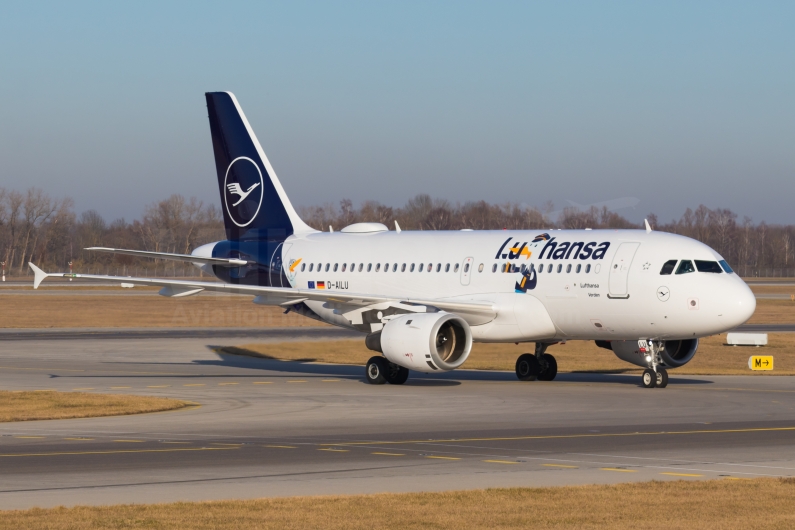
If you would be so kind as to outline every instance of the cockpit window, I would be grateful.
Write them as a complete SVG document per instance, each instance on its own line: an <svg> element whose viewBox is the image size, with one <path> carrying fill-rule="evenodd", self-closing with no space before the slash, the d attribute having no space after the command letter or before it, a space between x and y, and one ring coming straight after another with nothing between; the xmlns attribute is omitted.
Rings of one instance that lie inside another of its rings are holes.
<svg viewBox="0 0 795 530"><path fill-rule="evenodd" d="M692 262L689 260L684 260L680 262L679 266L676 271L677 275L688 273L695 272L695 269Z"/></svg>
<svg viewBox="0 0 795 530"><path fill-rule="evenodd" d="M672 274L678 260L668 260L663 266L660 272L660 275L668 275Z"/></svg>
<svg viewBox="0 0 795 530"><path fill-rule="evenodd" d="M730 274L734 272L725 260L718 261L720 265L727 274Z"/></svg>
<svg viewBox="0 0 795 530"><path fill-rule="evenodd" d="M695 260L696 267L699 272L716 273L721 274L722 270L719 264L715 261L711 261Z"/></svg>

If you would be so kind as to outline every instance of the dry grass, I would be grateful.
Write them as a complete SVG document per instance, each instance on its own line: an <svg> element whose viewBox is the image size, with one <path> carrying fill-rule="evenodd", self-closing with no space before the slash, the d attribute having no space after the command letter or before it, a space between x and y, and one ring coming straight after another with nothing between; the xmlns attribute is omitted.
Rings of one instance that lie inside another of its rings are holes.
<svg viewBox="0 0 795 530"><path fill-rule="evenodd" d="M0 328L78 328L197 327L293 327L322 326L326 324L291 313L284 315L281 308L252 304L252 297L246 297L218 294L177 299L162 297L153 292L144 296L106 295L48 295L44 296L0 294Z"/></svg>
<svg viewBox="0 0 795 530"><path fill-rule="evenodd" d="M725 346L725 335L710 337L701 340L699 349L693 360L682 368L674 369L676 374L730 375L766 374L771 375L795 375L795 334L769 334L769 346L762 348ZM216 351L225 353L295 361L364 365L369 358L378 354L367 349L362 339L320 342L291 342L243 345L239 347L225 347ZM547 350L557 358L559 372L639 373L641 369L621 361L610 351L596 347L593 341L572 341L565 344L554 345ZM514 370L516 358L522 353L532 351L532 344L474 344L472 352L464 367L468 369L495 370ZM773 355L776 369L771 372L751 372L746 363L751 355Z"/></svg>
<svg viewBox="0 0 795 530"><path fill-rule="evenodd" d="M749 480L681 481L579 486L552 488L513 488L454 492L286 498L192 503L39 509L0 512L0 529L30 529L53 530L80 529L292 529L452 529L519 529L529 528L627 529L786 529L795 527L795 479L757 479Z"/></svg>
<svg viewBox="0 0 795 530"><path fill-rule="evenodd" d="M788 300L757 300L757 306L754 314L748 322L754 324L789 323L795 323L795 302Z"/></svg>
<svg viewBox="0 0 795 530"><path fill-rule="evenodd" d="M35 391L16 392L0 391L0 422L82 418L91 417L125 415L165 411L177 409L192 405L187 402L174 399L148 396L122 395L110 395L73 392Z"/></svg>

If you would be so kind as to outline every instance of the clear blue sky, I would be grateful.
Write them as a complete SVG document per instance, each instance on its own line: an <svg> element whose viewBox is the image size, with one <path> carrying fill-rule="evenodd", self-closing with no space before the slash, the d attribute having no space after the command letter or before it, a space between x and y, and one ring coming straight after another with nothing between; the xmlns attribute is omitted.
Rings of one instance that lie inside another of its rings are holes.
<svg viewBox="0 0 795 530"><path fill-rule="evenodd" d="M235 92L289 195L298 206L368 198L395 206L421 191L451 200L513 201L540 206L549 200L562 208L567 198L585 204L631 195L642 200L636 211L622 212L636 220L652 210L666 221L699 204L730 208L757 221L795 223L795 2L405 2L386 3L138 2L6 2L0 17L0 186L21 189L34 185L75 199L78 211L94 208L109 219L139 217L144 205L176 192L219 203L203 92L226 89Z"/></svg>

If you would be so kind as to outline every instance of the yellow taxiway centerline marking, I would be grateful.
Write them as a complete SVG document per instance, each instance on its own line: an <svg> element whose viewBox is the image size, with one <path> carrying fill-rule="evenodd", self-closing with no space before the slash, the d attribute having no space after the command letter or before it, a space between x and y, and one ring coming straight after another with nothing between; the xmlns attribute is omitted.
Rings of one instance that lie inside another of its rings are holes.
<svg viewBox="0 0 795 530"><path fill-rule="evenodd" d="M322 382L338 382L341 380L337 379L325 379L327 380L322 380Z"/></svg>
<svg viewBox="0 0 795 530"><path fill-rule="evenodd" d="M259 382L254 382L251 384L271 384L274 382L270 381L263 381Z"/></svg>
<svg viewBox="0 0 795 530"><path fill-rule="evenodd" d="M54 392L58 390L56 389L37 389L32 391L36 392Z"/></svg>
<svg viewBox="0 0 795 530"><path fill-rule="evenodd" d="M189 444L192 442L184 441L164 441L159 443L168 444Z"/></svg>
<svg viewBox="0 0 795 530"><path fill-rule="evenodd" d="M394 453L380 452L374 452L370 454L376 455L391 456L405 456L405 454Z"/></svg>
<svg viewBox="0 0 795 530"><path fill-rule="evenodd" d="M45 456L83 455L110 454L141 453L179 452L192 451L236 450L236 447L223 448L219 447L212 448L207 447L201 448L186 448L164 449L123 450L93 451L67 452L37 453L0 454L0 458L7 457L22 457Z"/></svg>
<svg viewBox="0 0 795 530"><path fill-rule="evenodd" d="M434 459L453 460L459 460L462 458L456 457L434 456L426 456L426 458Z"/></svg>
<svg viewBox="0 0 795 530"><path fill-rule="evenodd" d="M239 443L211 443L211 445L224 446L242 446L245 444Z"/></svg>
<svg viewBox="0 0 795 530"><path fill-rule="evenodd" d="M93 438L89 438L73 437L66 437L68 438L64 438L64 440L81 441L90 441L94 440Z"/></svg>
<svg viewBox="0 0 795 530"><path fill-rule="evenodd" d="M795 427L774 427L770 428L759 428L712 430L642 432L624 433L577 434L573 435L550 435L507 437L476 438L443 439L392 441L377 441L357 442L327 443L319 445L336 445L345 446L368 445L424 444L441 443L457 443L491 441L511 441L557 439L616 437L650 436L669 435L710 434L744 433L763 432L776 432L795 431Z"/></svg>
<svg viewBox="0 0 795 530"><path fill-rule="evenodd" d="M600 468L600 470L608 471L623 472L629 473L636 472L636 470L623 469L619 468L614 468L606 467L604 468Z"/></svg>
<svg viewBox="0 0 795 530"><path fill-rule="evenodd" d="M520 463L515 461L499 460L483 460L483 462L490 463L509 464L517 464Z"/></svg>
<svg viewBox="0 0 795 530"><path fill-rule="evenodd" d="M43 439L46 437L44 436L14 436L14 438L23 439Z"/></svg>
<svg viewBox="0 0 795 530"><path fill-rule="evenodd" d="M218 383L219 386L238 385L240 383L234 382L224 382L222 383Z"/></svg>
<svg viewBox="0 0 795 530"><path fill-rule="evenodd" d="M687 477L702 477L705 475L699 474L675 473L673 472L662 472L659 474L664 475L672 476Z"/></svg>
<svg viewBox="0 0 795 530"><path fill-rule="evenodd" d="M295 446L279 445L266 445L263 447L272 448L282 448L293 449L297 448Z"/></svg>
<svg viewBox="0 0 795 530"><path fill-rule="evenodd" d="M556 464L542 464L542 466L548 467L567 468L575 469L579 467L577 466L568 465Z"/></svg>
<svg viewBox="0 0 795 530"><path fill-rule="evenodd" d="M317 449L321 451L338 452L349 452L349 450L343 449L342 449L323 448L319 449Z"/></svg>
<svg viewBox="0 0 795 530"><path fill-rule="evenodd" d="M149 385L151 386L147 386L147 388L166 388L172 386L170 385Z"/></svg>
<svg viewBox="0 0 795 530"><path fill-rule="evenodd" d="M287 381L287 383L305 383L308 381L304 380L289 380L291 381Z"/></svg>
<svg viewBox="0 0 795 530"><path fill-rule="evenodd" d="M125 439L116 439L118 440L113 440L114 442L123 443L143 443L144 441L145 440Z"/></svg>

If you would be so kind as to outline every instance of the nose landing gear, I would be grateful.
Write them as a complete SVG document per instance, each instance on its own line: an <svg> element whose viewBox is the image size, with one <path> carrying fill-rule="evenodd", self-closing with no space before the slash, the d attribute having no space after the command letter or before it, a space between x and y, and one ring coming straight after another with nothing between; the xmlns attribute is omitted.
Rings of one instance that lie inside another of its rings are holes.
<svg viewBox="0 0 795 530"><path fill-rule="evenodd" d="M649 367L642 373L642 386L645 388L665 388L668 383L668 375L667 371L662 365L662 361L660 353L665 346L661 340L656 343L652 340L639 340L638 343L640 353L644 355Z"/></svg>
<svg viewBox="0 0 795 530"><path fill-rule="evenodd" d="M515 367L517 378L523 381L532 381L536 380L547 381L551 381L557 376L557 364L556 360L552 355L545 353L545 349L550 345L546 343L536 343L534 354L525 353L518 357Z"/></svg>

